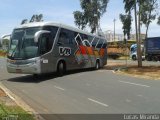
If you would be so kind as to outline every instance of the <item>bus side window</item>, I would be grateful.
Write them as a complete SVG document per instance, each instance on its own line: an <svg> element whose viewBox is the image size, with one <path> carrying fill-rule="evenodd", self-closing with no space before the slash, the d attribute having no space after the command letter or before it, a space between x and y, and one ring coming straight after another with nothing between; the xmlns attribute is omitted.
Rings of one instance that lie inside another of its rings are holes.
<svg viewBox="0 0 160 120"><path fill-rule="evenodd" d="M54 40L56 36L58 29L57 27L51 26L45 26L43 29L51 32L51 35L50 44L54 45L53 44Z"/></svg>
<svg viewBox="0 0 160 120"><path fill-rule="evenodd" d="M91 47L89 43L87 42L89 41L84 41L85 46L87 47Z"/></svg>
<svg viewBox="0 0 160 120"><path fill-rule="evenodd" d="M107 46L106 39L102 47L103 48L105 49Z"/></svg>
<svg viewBox="0 0 160 120"><path fill-rule="evenodd" d="M70 38L67 30L66 30L62 28L60 33L58 43L62 45L67 44L69 44Z"/></svg>
<svg viewBox="0 0 160 120"><path fill-rule="evenodd" d="M74 37L75 32L71 31L68 31L69 39L69 44L74 44L75 46L75 35Z"/></svg>
<svg viewBox="0 0 160 120"><path fill-rule="evenodd" d="M58 43L63 44L61 45L65 44L67 37L65 33L61 32L59 38Z"/></svg>
<svg viewBox="0 0 160 120"><path fill-rule="evenodd" d="M80 46L83 45L82 41L79 35L77 34L79 33L75 33L76 43L79 47Z"/></svg>
<svg viewBox="0 0 160 120"><path fill-rule="evenodd" d="M51 36L47 34L43 34L41 37L40 42L40 54L42 55L48 52L52 49L52 44L50 43L51 39L50 41L51 37Z"/></svg>
<svg viewBox="0 0 160 120"><path fill-rule="evenodd" d="M56 36L58 29L58 27L52 26L44 26L43 29L44 30L50 31L52 33L48 34L42 34L40 40L40 51L39 49L40 55L41 55L46 53L50 51L51 51L51 50L53 46L54 40Z"/></svg>
<svg viewBox="0 0 160 120"><path fill-rule="evenodd" d="M103 43L103 39L100 39L97 45L97 48L101 48Z"/></svg>
<svg viewBox="0 0 160 120"><path fill-rule="evenodd" d="M90 36L88 36L88 41L91 43L94 37Z"/></svg>
<svg viewBox="0 0 160 120"><path fill-rule="evenodd" d="M76 32L64 29L61 29L61 31L59 37L58 43L61 44L67 44L72 45L76 45L75 36L75 34L78 34Z"/></svg>
<svg viewBox="0 0 160 120"><path fill-rule="evenodd" d="M85 34L81 34L83 40L88 40L88 36Z"/></svg>
<svg viewBox="0 0 160 120"><path fill-rule="evenodd" d="M94 40L92 42L92 47L96 47L97 43L99 40L98 38L94 38Z"/></svg>

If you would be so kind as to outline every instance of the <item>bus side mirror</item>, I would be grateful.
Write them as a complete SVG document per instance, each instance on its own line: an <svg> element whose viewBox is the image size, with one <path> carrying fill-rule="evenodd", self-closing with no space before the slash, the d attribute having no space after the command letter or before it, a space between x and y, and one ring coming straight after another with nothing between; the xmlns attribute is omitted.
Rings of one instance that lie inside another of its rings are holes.
<svg viewBox="0 0 160 120"><path fill-rule="evenodd" d="M36 32L34 36L34 42L37 43L38 43L38 40L41 35L45 33L50 33L50 31L45 30L41 30L37 32Z"/></svg>

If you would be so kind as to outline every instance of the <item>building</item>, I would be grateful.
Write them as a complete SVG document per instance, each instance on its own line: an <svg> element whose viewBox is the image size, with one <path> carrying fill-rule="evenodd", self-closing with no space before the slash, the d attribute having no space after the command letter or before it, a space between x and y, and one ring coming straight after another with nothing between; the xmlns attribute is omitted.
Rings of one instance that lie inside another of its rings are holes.
<svg viewBox="0 0 160 120"><path fill-rule="evenodd" d="M122 34L115 34L115 40L114 37L114 32L110 30L104 32L105 36L108 41L108 42L112 42L123 41L124 39L124 35Z"/></svg>
<svg viewBox="0 0 160 120"><path fill-rule="evenodd" d="M110 30L104 32L105 36L105 37L108 41L109 42L117 42L124 41L124 35L122 34L115 34L115 41L114 38L114 32ZM131 34L130 39L130 40L135 41L136 41L136 34ZM141 34L141 39L144 40L145 38L145 34Z"/></svg>

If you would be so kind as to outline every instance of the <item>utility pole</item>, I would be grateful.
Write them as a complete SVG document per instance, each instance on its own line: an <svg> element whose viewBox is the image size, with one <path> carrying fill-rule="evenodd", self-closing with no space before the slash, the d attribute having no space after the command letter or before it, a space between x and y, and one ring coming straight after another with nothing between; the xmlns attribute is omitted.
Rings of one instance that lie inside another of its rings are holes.
<svg viewBox="0 0 160 120"><path fill-rule="evenodd" d="M116 19L113 20L114 24L114 43L115 41L115 25Z"/></svg>

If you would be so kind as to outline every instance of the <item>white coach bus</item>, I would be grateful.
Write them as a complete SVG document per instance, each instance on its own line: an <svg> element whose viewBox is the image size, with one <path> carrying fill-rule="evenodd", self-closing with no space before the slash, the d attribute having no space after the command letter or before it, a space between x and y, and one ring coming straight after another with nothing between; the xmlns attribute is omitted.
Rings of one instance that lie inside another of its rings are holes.
<svg viewBox="0 0 160 120"><path fill-rule="evenodd" d="M15 28L12 33L7 58L7 69L9 73L10 73L37 74L49 73L53 72L57 72L61 75L63 75L65 71L70 70L88 68L93 68L98 69L104 66L107 62L107 43L105 38L85 32L76 28L61 24L57 23L49 22L37 22L35 23L31 23L25 24Z"/></svg>

